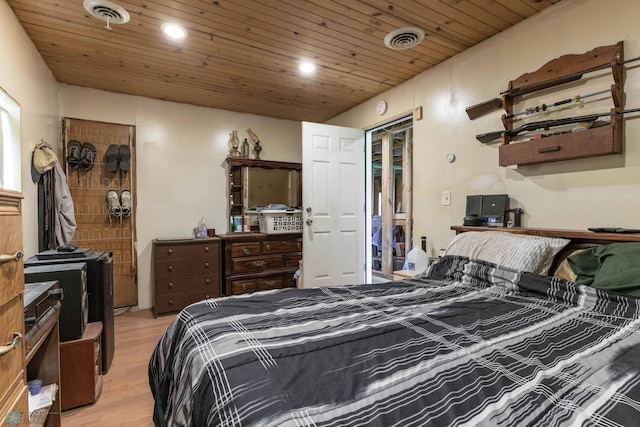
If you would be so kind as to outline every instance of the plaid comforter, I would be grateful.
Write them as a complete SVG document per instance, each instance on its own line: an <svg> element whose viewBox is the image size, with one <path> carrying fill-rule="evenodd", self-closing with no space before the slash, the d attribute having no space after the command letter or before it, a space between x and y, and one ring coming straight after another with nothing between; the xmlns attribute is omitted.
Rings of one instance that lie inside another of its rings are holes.
<svg viewBox="0 0 640 427"><path fill-rule="evenodd" d="M154 420L157 426L473 426L574 426L579 425L640 426L640 313L638 301L557 279L498 268L491 264L458 257L444 257L425 278L387 284L269 291L249 295L207 300L187 307L177 316L157 345L149 364L150 385L155 399Z"/></svg>

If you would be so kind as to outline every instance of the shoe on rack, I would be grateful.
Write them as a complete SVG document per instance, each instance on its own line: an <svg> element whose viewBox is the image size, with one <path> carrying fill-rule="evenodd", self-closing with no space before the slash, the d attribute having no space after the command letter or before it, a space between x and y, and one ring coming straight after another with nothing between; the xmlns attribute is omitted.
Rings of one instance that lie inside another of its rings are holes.
<svg viewBox="0 0 640 427"><path fill-rule="evenodd" d="M118 194L113 190L108 191L106 198L109 208L109 213L114 216L118 217L122 217L122 207L119 200Z"/></svg>
<svg viewBox="0 0 640 427"><path fill-rule="evenodd" d="M88 142L84 142L81 147L80 158L80 165L81 169L85 170L89 170L93 167L96 156L96 149L94 145Z"/></svg>
<svg viewBox="0 0 640 427"><path fill-rule="evenodd" d="M106 162L106 167L107 171L112 172L116 172L118 166L119 158L119 153L118 155L119 148L117 144L112 144L108 146L105 154Z"/></svg>
<svg viewBox="0 0 640 427"><path fill-rule="evenodd" d="M119 166L121 170L127 172L130 168L130 160L131 154L129 146L125 144L123 144L119 146Z"/></svg>
<svg viewBox="0 0 640 427"><path fill-rule="evenodd" d="M80 142L76 140L70 140L67 145L67 161L70 167L75 168L79 166L81 158L81 151L82 147Z"/></svg>
<svg viewBox="0 0 640 427"><path fill-rule="evenodd" d="M122 216L125 217L129 217L131 214L132 209L131 208L131 193L127 190L123 190L120 197L121 208Z"/></svg>

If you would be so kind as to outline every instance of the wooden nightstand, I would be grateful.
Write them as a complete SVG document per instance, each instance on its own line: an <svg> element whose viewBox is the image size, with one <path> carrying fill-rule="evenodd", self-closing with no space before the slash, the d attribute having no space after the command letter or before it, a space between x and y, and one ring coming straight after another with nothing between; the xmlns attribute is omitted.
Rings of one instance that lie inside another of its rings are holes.
<svg viewBox="0 0 640 427"><path fill-rule="evenodd" d="M82 338L75 340L60 343L60 382L61 410L65 410L84 405L95 403L101 394L103 380L101 364L101 342L102 322L97 322L88 323Z"/></svg>

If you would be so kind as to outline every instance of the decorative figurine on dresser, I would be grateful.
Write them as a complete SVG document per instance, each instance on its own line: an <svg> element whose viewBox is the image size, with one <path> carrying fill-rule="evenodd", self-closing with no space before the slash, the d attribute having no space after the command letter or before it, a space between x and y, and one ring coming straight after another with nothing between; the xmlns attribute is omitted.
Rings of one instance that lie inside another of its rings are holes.
<svg viewBox="0 0 640 427"><path fill-rule="evenodd" d="M220 266L221 254L221 240L217 237L209 237L205 238L158 238L153 240L153 269L155 288L155 300L154 311L156 315L178 311L190 304L208 298L213 298L221 296L221 270Z"/></svg>

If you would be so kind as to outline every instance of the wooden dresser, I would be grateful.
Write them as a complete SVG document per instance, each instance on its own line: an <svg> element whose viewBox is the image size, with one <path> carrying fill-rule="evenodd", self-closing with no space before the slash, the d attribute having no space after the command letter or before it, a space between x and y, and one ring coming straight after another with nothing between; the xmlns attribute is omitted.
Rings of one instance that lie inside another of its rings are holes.
<svg viewBox="0 0 640 427"><path fill-rule="evenodd" d="M28 423L28 400L26 380L26 360L24 340L24 311L23 300L24 282L22 254L23 243L22 238L21 201L22 197L20 193L6 190L0 190L0 227L2 231L0 239L0 347L0 414L0 425L18 425L22 423Z"/></svg>
<svg viewBox="0 0 640 427"><path fill-rule="evenodd" d="M208 298L213 298L221 296L221 270L220 266L221 254L221 240L215 236L211 238L157 239L153 240L153 266L155 289L155 300L154 311L156 315L166 313L178 311L190 304Z"/></svg>
<svg viewBox="0 0 640 427"><path fill-rule="evenodd" d="M250 232L252 233L231 233L220 236L223 241L224 253L224 268L225 280L224 293L228 296L264 290L295 286L294 274L298 268L299 261L302 257L302 233L271 235Z"/></svg>

